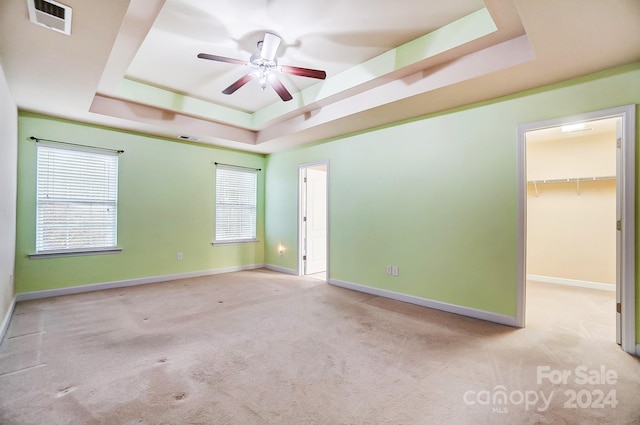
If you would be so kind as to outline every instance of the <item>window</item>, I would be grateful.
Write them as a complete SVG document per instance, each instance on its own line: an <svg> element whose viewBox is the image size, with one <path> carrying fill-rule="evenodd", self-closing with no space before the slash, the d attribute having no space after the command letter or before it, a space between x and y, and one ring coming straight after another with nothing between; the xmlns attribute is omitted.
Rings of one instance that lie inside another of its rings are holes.
<svg viewBox="0 0 640 425"><path fill-rule="evenodd" d="M257 172L253 170L248 170L217 165L216 172L216 228L215 243L256 241L256 211L257 189Z"/></svg>
<svg viewBox="0 0 640 425"><path fill-rule="evenodd" d="M116 249L117 239L117 188L118 158L116 154L66 149L44 145L37 145L37 187L36 250L37 254L86 252Z"/></svg>

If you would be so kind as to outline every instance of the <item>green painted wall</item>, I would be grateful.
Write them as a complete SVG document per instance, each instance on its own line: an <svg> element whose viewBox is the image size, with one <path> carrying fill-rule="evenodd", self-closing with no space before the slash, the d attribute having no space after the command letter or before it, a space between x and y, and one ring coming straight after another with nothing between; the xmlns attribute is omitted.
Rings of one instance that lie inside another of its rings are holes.
<svg viewBox="0 0 640 425"><path fill-rule="evenodd" d="M517 216L517 128L519 124L543 120L640 102L640 63L493 101L328 141L267 157L267 186L265 263L297 270L297 165L327 158L330 162L329 183L329 223L330 277L336 279L510 316L516 315ZM386 276L385 265L399 265L399 277ZM288 248L283 256L278 256L277 243L282 243ZM637 308L638 333L640 338L640 308Z"/></svg>
<svg viewBox="0 0 640 425"><path fill-rule="evenodd" d="M17 292L26 292L147 277L193 272L263 263L264 227L264 172L259 173L258 209L258 243L213 247L215 198L214 194L215 172L214 161L258 168L264 168L265 156L162 139L61 120L27 113L20 113L18 120L18 207L15 279ZM125 150L119 161L118 245L124 250L119 254L29 260L27 254L35 252L35 191L36 145L29 136ZM177 261L177 252L183 252L183 261Z"/></svg>
<svg viewBox="0 0 640 425"><path fill-rule="evenodd" d="M342 280L511 316L516 313L517 188L516 171L517 124L543 120L640 102L640 63L504 98L267 156L177 142L23 113L19 115L18 152L18 213L15 276L17 293L31 291L252 264L265 263L292 269L297 269L297 165L323 159L330 159L330 277ZM123 254L29 260L26 255L34 251L35 189L35 144L27 138L32 136L125 149L120 165L119 245L124 249ZM260 175L258 235L264 243L211 248L213 233L213 160L267 169ZM391 277L384 274L387 263L400 266L400 277ZM640 290L636 290L637 333L640 341ZM277 255L279 242L287 248L283 256ZM178 251L185 253L183 262L175 258Z"/></svg>

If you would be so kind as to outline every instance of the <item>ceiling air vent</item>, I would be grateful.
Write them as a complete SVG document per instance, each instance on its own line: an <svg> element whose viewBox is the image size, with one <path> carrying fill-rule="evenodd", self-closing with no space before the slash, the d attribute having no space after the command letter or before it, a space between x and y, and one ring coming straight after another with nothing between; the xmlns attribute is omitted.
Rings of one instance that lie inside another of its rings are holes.
<svg viewBox="0 0 640 425"><path fill-rule="evenodd" d="M71 27L72 9L67 6L51 0L27 0L29 15L31 22L38 24L59 32L69 35L71 34Z"/></svg>

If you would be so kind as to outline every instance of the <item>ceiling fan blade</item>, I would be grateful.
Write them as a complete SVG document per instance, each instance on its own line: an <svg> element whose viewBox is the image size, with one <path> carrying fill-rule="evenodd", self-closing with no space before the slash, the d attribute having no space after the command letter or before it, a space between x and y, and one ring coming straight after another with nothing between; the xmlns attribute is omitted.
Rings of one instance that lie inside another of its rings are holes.
<svg viewBox="0 0 640 425"><path fill-rule="evenodd" d="M273 34L269 33L265 33L265 34L260 52L260 57L265 60L270 61L274 61L279 46L281 42L281 38Z"/></svg>
<svg viewBox="0 0 640 425"><path fill-rule="evenodd" d="M322 79L322 80L326 79L326 72L322 70L318 70L306 68L297 67L289 66L281 66L280 69L281 72L293 75L307 77L311 78Z"/></svg>
<svg viewBox="0 0 640 425"><path fill-rule="evenodd" d="M247 83L252 79L252 75L251 74L247 74L239 79L228 87L222 91L222 93L228 95L232 94Z"/></svg>
<svg viewBox="0 0 640 425"><path fill-rule="evenodd" d="M273 77L268 80L276 92L281 98L284 101L288 101L292 99L292 96L280 80L272 76Z"/></svg>
<svg viewBox="0 0 640 425"><path fill-rule="evenodd" d="M203 53L201 53L197 55L198 58L205 59L222 62L235 64L246 65L248 64L248 62L243 60L214 55Z"/></svg>

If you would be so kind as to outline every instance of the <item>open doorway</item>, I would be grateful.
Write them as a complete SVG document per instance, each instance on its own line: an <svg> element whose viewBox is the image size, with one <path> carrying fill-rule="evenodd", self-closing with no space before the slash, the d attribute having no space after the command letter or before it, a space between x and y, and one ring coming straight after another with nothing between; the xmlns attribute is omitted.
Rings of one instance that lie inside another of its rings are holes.
<svg viewBox="0 0 640 425"><path fill-rule="evenodd" d="M328 233L327 206L328 180L328 161L299 165L299 247L299 274L326 281L328 276L328 248L327 237Z"/></svg>
<svg viewBox="0 0 640 425"><path fill-rule="evenodd" d="M635 108L631 106L520 126L520 175L519 196L520 222L520 252L518 322L524 327L526 306L545 320L570 320L573 312L594 321L594 327L605 325L606 339L620 343L625 351L635 354L635 265L634 258L635 230L634 226ZM544 303L543 307L525 304L527 297L534 303ZM551 310L556 304L557 317Z"/></svg>

